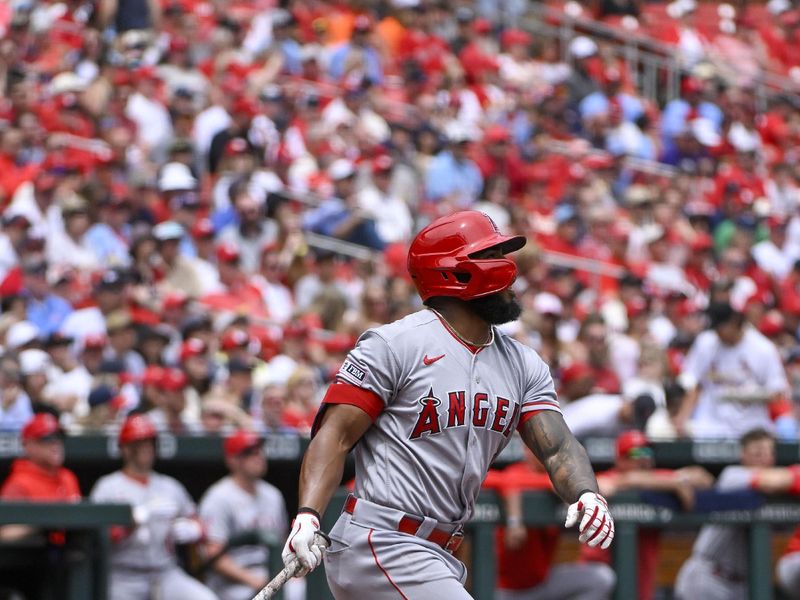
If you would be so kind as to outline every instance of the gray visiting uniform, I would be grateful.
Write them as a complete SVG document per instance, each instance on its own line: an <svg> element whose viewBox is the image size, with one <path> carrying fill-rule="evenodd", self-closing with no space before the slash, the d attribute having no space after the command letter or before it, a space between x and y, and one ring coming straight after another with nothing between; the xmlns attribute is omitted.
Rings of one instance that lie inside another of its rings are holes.
<svg viewBox="0 0 800 600"><path fill-rule="evenodd" d="M224 544L233 536L247 530L259 530L278 539L286 537L288 518L283 497L277 488L263 481L257 481L255 495L249 493L236 484L231 477L225 477L207 490L199 505L199 515L206 529L206 537L211 541ZM264 545L247 545L232 548L226 554L238 565L266 577L269 552ZM208 571L207 584L222 600L250 600L257 591L224 577L212 570Z"/></svg>
<svg viewBox="0 0 800 600"><path fill-rule="evenodd" d="M739 527L718 525L707 525L702 527L693 547L692 555L681 568L677 577L675 589L676 597L682 600L747 600L748 592L748 567L749 563L747 529ZM718 491L731 491L749 489L753 471L746 467L735 465L724 468L715 484Z"/></svg>
<svg viewBox="0 0 800 600"><path fill-rule="evenodd" d="M544 410L560 411L549 369L534 351L494 329L491 343L473 353L432 310L423 310L395 322L364 333L343 364L325 402L356 404L377 418L354 449L356 472L355 496L359 499L353 514L343 513L330 533L333 544L324 556L329 585L337 599L471 598L462 586L467 574L464 565L438 545L424 539L434 527L449 533L460 529L473 513L475 500L491 462L507 444L523 415ZM398 522L407 514L425 519L415 536L397 532Z"/></svg>
<svg viewBox="0 0 800 600"><path fill-rule="evenodd" d="M776 569L776 573L778 581L785 595L793 600L800 600L800 552L793 552L782 557L778 562Z"/></svg>
<svg viewBox="0 0 800 600"><path fill-rule="evenodd" d="M147 521L134 529L129 536L113 545L110 558L111 568L109 583L109 600L213 600L217 597L206 587L183 571L177 566L171 534L172 524L177 517L192 517L196 513L194 504L185 488L176 479L152 472L145 484L118 471L100 478L92 491L91 498L94 502L127 503L135 507L145 506L149 514Z"/></svg>

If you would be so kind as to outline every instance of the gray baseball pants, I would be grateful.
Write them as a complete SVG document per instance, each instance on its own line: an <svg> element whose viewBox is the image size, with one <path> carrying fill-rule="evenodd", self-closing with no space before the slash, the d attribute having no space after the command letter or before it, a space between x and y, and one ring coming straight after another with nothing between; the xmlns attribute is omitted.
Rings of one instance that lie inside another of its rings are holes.
<svg viewBox="0 0 800 600"><path fill-rule="evenodd" d="M471 600L472 596L463 587L467 572L463 563L437 545L419 537L398 532L392 524L399 513L390 509L381 509L383 516L363 509L367 503L360 503L353 516L343 512L329 534L331 545L324 555L326 573L329 586L336 600L427 600L442 598L450 600Z"/></svg>
<svg viewBox="0 0 800 600"><path fill-rule="evenodd" d="M781 558L778 563L776 568L778 581L782 591L790 598L794 600L800 599L800 552L794 552Z"/></svg>
<svg viewBox="0 0 800 600"><path fill-rule="evenodd" d="M675 596L680 600L748 600L748 591L746 582L734 582L715 574L713 564L709 561L696 556L691 556L681 568L678 574L675 587Z"/></svg>
<svg viewBox="0 0 800 600"><path fill-rule="evenodd" d="M217 596L207 587L181 570L176 565L161 571L132 570L120 568L113 568L110 574L109 589L109 600L217 600Z"/></svg>
<svg viewBox="0 0 800 600"><path fill-rule="evenodd" d="M550 570L547 580L536 587L524 590L506 590L498 589L495 593L495 600L608 600L613 592L616 581L616 576L611 566L601 563L565 563L554 565Z"/></svg>

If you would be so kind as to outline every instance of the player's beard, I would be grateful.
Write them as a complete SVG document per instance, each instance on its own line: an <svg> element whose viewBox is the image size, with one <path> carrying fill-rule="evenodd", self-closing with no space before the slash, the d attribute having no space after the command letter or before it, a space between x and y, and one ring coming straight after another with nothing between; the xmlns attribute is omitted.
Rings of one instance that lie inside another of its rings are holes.
<svg viewBox="0 0 800 600"><path fill-rule="evenodd" d="M522 311L521 305L513 295L509 299L503 298L503 292L502 292L467 301L472 311L488 324L493 325L498 325L518 319Z"/></svg>

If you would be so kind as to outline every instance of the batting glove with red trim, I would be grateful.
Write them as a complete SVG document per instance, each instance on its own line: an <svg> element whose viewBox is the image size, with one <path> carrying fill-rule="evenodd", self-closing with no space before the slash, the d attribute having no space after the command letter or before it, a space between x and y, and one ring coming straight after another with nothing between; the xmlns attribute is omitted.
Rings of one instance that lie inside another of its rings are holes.
<svg viewBox="0 0 800 600"><path fill-rule="evenodd" d="M299 512L294 520L292 529L284 547L282 554L283 563L287 566L296 557L302 568L294 575L301 578L315 569L321 563L323 548L315 543L315 533L320 530L319 520L316 515L305 512Z"/></svg>
<svg viewBox="0 0 800 600"><path fill-rule="evenodd" d="M579 541L591 547L598 546L602 549L607 549L611 544L615 533L614 523L608 507L607 501L598 493L587 491L582 494L576 502L569 506L565 526L569 528L575 525L580 517L579 533L580 531Z"/></svg>

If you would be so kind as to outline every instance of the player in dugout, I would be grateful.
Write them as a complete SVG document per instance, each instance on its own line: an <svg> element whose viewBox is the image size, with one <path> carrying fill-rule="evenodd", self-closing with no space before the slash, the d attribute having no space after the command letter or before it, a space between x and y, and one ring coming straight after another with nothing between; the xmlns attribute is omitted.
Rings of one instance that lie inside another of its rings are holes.
<svg viewBox="0 0 800 600"><path fill-rule="evenodd" d="M619 434L616 443L616 458L614 468L598 474L598 483L601 493L609 497L623 491L645 491L670 493L676 495L684 510L694 509L696 491L711 488L714 482L713 476L701 466L689 466L674 470L655 467L653 451L646 436L638 430L630 430ZM638 535L638 562L637 566L638 600L651 600L654 596L659 557L661 529L640 528ZM581 547L580 560L597 571L595 578L600 579L599 573L613 574L610 552L595 548Z"/></svg>
<svg viewBox="0 0 800 600"><path fill-rule="evenodd" d="M66 501L73 502L82 499L77 479L73 472L63 466L64 454L63 433L56 417L49 413L37 413L26 423L20 434L25 457L14 460L10 474L0 490L0 498L7 501L48 501L55 502ZM23 525L8 525L0 528L0 539L8 540L26 536L36 531L30 527Z"/></svg>
<svg viewBox="0 0 800 600"><path fill-rule="evenodd" d="M553 491L549 477L541 463L527 447L523 452L523 460L508 466L502 470L490 470L482 487L497 491L502 500L506 519L505 527L498 527L495 533L495 544L497 571L497 587L494 600L561 600L565 598L572 600L604 600L610 597L616 579L613 571L595 569L593 565L582 563L554 563L561 531L557 526L536 527L526 526L523 519L523 491Z"/></svg>
<svg viewBox="0 0 800 600"><path fill-rule="evenodd" d="M221 600L250 600L268 581L267 564L269 550L262 544L251 544L227 548L233 537L246 531L275 535L278 539L286 534L288 518L283 497L278 488L262 480L267 470L267 462L264 450L264 439L252 431L238 429L224 440L225 461L230 473L207 490L199 504L199 514L206 530L206 550L209 557L214 557L207 583Z"/></svg>
<svg viewBox="0 0 800 600"><path fill-rule="evenodd" d="M720 525L706 525L701 530L695 542L691 556L682 566L678 574L674 595L680 600L746 600L748 596L748 543L747 530L740 527ZM747 432L741 439L741 464L728 466L720 473L715 488L720 491L755 490L764 494L785 494L800 495L800 465L785 467L775 467L775 438L769 431L759 428Z"/></svg>
<svg viewBox="0 0 800 600"><path fill-rule="evenodd" d="M156 427L145 414L133 414L127 418L120 429L118 440L123 463L122 469L99 479L91 493L93 502L128 503L132 505L134 528L117 527L112 530L111 570L108 591L110 600L149 600L156 598L175 600L216 600L216 594L182 570L177 564L175 545L196 542L201 539L202 529L195 517L195 505L183 485L171 477L157 473L153 469L156 456Z"/></svg>

